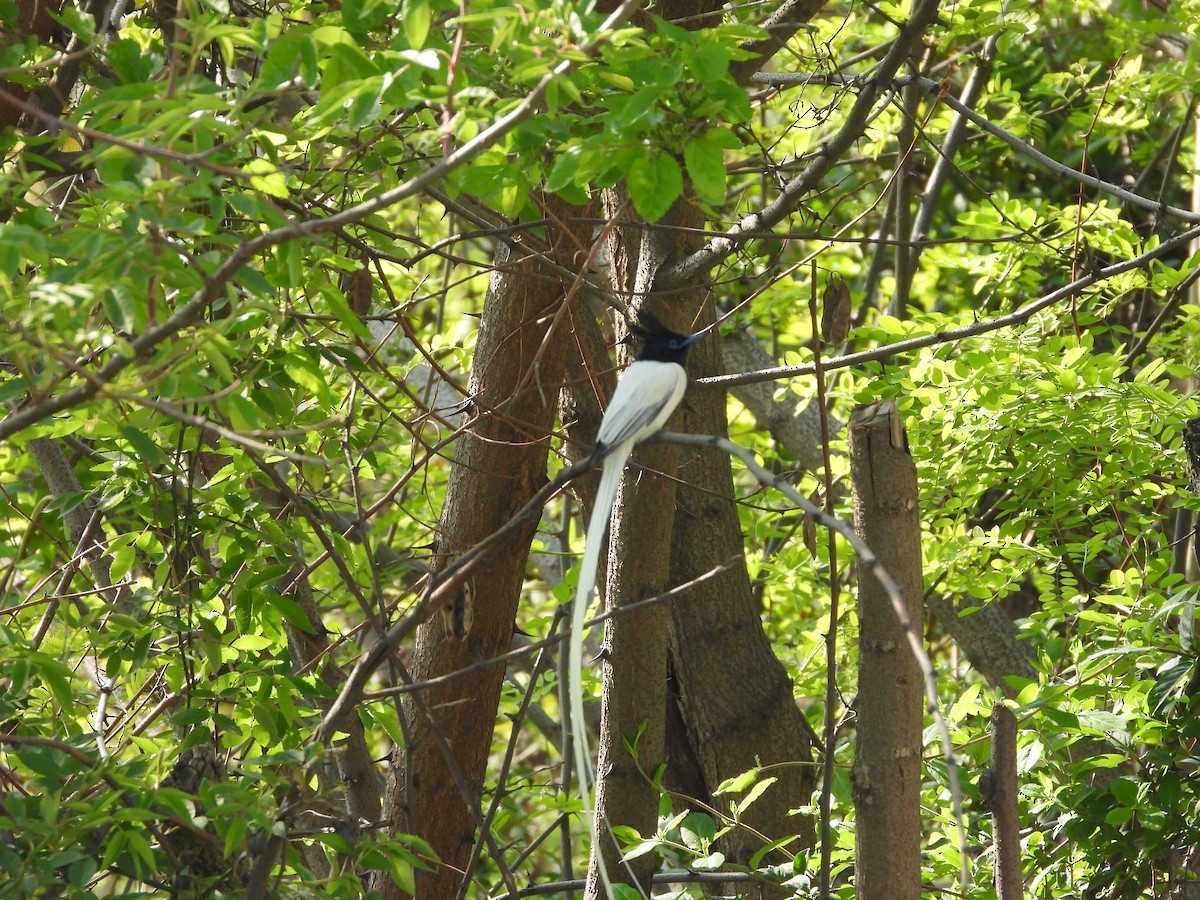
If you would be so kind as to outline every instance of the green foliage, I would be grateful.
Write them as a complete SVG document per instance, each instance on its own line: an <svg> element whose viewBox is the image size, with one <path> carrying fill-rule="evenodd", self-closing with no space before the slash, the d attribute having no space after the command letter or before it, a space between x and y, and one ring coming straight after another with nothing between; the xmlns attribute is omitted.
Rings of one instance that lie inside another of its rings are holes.
<svg viewBox="0 0 1200 900"><path fill-rule="evenodd" d="M1056 161L1150 199L1150 209L1079 183L968 124L901 309L881 313L900 281L892 196L914 209L922 179L898 171L905 114L888 93L846 154L769 240L742 218L778 200L779 186L822 155L862 86L818 79L776 91L733 78L772 9L743 4L708 22L635 19L600 35L600 15L570 2L295 1L262 6L184 1L170 23L161 5L133 5L110 36L71 3L55 19L85 47L63 111L0 135L0 419L67 398L0 442L0 896L236 896L262 859L277 896L365 897L372 877L410 888L437 855L421 837L343 815L348 787L335 762L348 737L318 748L311 735L383 616L393 623L412 610L437 534L472 351L496 242L552 235L544 192L583 207L600 191L618 186L634 215L654 223L681 201L699 206L716 232L747 223L755 236L714 270L716 306L750 326L783 365L815 360L809 303L834 273L849 284L857 314L847 353L920 338L924 347L825 375L833 415L844 420L855 403L893 398L903 413L920 478L926 589L967 617L988 603L1027 600L1017 625L1038 679L1005 682L1018 717L1024 864L1030 896L1165 896L1195 841L1196 588L1180 574L1174 516L1200 503L1185 496L1180 430L1196 409L1200 308L1185 291L1198 258L1180 249L997 327L981 327L1107 265L1153 252L1187 226L1160 208L1191 203L1195 10L1185 5L965 2L941 8L925 70L956 96L989 37L997 39L976 110ZM744 867L758 871L777 850L788 863L757 873L811 896L826 873L833 897L853 895L853 555L737 473L748 568L764 603L764 626L834 764L827 858L787 835L770 841ZM537 731L558 714L555 677L513 672L501 700L483 807L496 797L470 895L492 893L520 849L518 881L555 880L565 868L545 834L579 809L561 788L557 734ZM757 768L714 789L728 815L665 794L657 832L619 831L629 853L700 872L728 865L723 841L777 777ZM772 60L772 70L868 78L908 7L826 8ZM941 693L964 773L987 767L988 712L1003 692L950 649L954 623L930 623ZM924 882L950 888L959 866L946 770L931 730L926 749ZM22 37L0 42L5 93L36 90L64 66L57 46ZM371 760L386 760L408 740L395 699L374 693L355 710ZM531 566L520 625L538 638L549 632L564 587L558 563ZM916 115L918 173L933 168L954 112L927 92ZM735 400L730 433L780 472L796 460ZM975 897L990 897L991 827L967 785ZM834 432L828 449L838 515L850 517L844 435ZM435 168L515 111L525 115L454 168ZM219 763L195 784L176 783L176 768L205 747ZM95 517L110 589L70 514ZM58 447L79 484L55 482L38 450ZM825 479L807 472L800 489L823 501ZM391 191L403 196L368 214L353 211ZM297 222L311 223L274 243L262 236ZM0 22L24 6L0 0ZM808 376L790 386L812 397Z"/></svg>

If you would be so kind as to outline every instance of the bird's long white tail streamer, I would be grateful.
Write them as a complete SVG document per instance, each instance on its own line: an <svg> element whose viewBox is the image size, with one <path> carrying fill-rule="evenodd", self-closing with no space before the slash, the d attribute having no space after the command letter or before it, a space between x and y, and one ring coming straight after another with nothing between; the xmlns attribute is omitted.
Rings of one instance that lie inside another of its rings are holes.
<svg viewBox="0 0 1200 900"><path fill-rule="evenodd" d="M583 714L582 674L583 670L583 637L585 617L596 582L600 557L622 473L633 447L632 441L614 448L606 457L587 530L584 556L580 567L575 598L572 607L571 625L568 646L568 678L569 710L576 770L578 776L584 816L588 820L590 833L601 879L607 891L609 882L603 856L598 843L598 829L591 802L590 793L593 785L591 749Z"/></svg>

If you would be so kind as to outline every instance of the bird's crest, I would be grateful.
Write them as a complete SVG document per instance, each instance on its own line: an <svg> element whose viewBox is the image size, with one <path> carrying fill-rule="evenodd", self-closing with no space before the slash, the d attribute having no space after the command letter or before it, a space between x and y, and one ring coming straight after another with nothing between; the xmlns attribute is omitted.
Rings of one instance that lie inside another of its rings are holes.
<svg viewBox="0 0 1200 900"><path fill-rule="evenodd" d="M644 341L656 339L665 340L675 339L681 342L686 339L686 336L667 328L655 314L644 308L637 311L634 318L629 323L630 332Z"/></svg>

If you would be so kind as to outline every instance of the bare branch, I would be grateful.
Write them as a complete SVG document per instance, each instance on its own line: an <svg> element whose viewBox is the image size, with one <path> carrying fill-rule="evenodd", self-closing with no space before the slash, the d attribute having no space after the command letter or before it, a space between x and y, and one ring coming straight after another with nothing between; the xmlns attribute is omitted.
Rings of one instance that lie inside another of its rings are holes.
<svg viewBox="0 0 1200 900"><path fill-rule="evenodd" d="M838 131L822 144L812 161L793 179L784 186L778 197L761 211L744 218L706 247L656 274L656 286L659 290L693 282L733 253L749 239L747 234L771 229L792 213L806 195L813 190L861 136L872 117L880 97L891 90L890 86L900 68L916 50L927 29L936 19L939 0L918 0L911 16L877 68L871 80L865 83Z"/></svg>
<svg viewBox="0 0 1200 900"><path fill-rule="evenodd" d="M927 347L949 343L1023 323L1037 313L1094 285L1120 274L1140 268L1187 245L1200 236L1200 226L1169 238L1138 256L1097 269L1047 294L1012 313L962 327L901 341L866 351L824 360L820 363L823 370L860 366L865 363L884 360L896 355ZM696 385L723 387L784 378L814 375L817 370L812 363L795 366L782 366L746 373L697 379Z"/></svg>
<svg viewBox="0 0 1200 900"><path fill-rule="evenodd" d="M1028 143L974 110L968 103L944 92L943 82L919 76L897 76L891 82L896 89L917 83L923 90L933 93L962 118L973 123L1057 176L1072 180L1123 200L1133 206L1190 223L1200 223L1200 212L1174 206L1145 197L1120 185L1106 181L1061 163L1038 150ZM862 86L864 91L877 91L878 77L862 78L795 73L758 73L751 77L752 82L777 86L822 83L849 86Z"/></svg>
<svg viewBox="0 0 1200 900"><path fill-rule="evenodd" d="M744 84L782 49L790 38L805 27L810 20L826 5L827 0L787 0L761 25L768 33L768 37L759 41L748 41L742 45L742 49L755 53L755 57L731 63L729 72L739 84Z"/></svg>

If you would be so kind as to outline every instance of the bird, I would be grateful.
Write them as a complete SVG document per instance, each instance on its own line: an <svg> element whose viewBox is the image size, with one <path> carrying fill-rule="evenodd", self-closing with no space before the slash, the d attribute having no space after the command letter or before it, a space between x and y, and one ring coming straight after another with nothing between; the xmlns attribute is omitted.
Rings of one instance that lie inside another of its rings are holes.
<svg viewBox="0 0 1200 900"><path fill-rule="evenodd" d="M629 330L644 342L640 353L621 377L601 421L590 463L604 465L586 534L585 549L578 576L576 592L572 606L568 653L569 714L573 735L573 747L585 817L590 815L591 752L583 719L582 668L584 619L596 581L598 565L621 475L634 447L660 430L680 403L688 385L684 366L688 350L704 334L682 335L667 328L654 314L642 308ZM596 853L603 882L608 885L602 854ZM597 833L593 817L589 825L594 845Z"/></svg>

